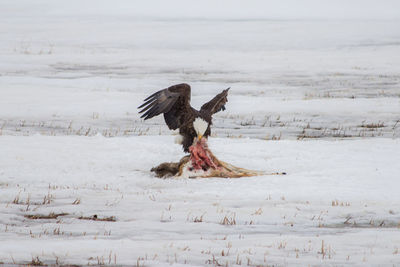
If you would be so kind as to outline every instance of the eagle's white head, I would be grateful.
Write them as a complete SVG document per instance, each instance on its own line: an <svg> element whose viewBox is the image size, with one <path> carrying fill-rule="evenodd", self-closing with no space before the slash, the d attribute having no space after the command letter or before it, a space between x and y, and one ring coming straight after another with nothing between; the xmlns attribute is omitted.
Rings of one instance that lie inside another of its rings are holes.
<svg viewBox="0 0 400 267"><path fill-rule="evenodd" d="M198 136L199 141L202 138L208 127L208 123L206 121L199 117L197 117L193 123L194 128Z"/></svg>

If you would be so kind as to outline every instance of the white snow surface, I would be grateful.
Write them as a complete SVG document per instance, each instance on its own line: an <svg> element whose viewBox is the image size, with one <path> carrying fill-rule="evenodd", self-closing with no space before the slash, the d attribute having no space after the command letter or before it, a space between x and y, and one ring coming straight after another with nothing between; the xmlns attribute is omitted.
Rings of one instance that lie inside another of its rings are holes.
<svg viewBox="0 0 400 267"><path fill-rule="evenodd" d="M163 266L167 265L334 266L400 266L400 26L400 2L392 0L335 0L272 1L206 0L99 1L1 0L0 8L0 264L26 264L36 260L48 264ZM192 85L192 105L197 108L225 88L230 87L226 110L215 115L209 145L218 158L239 167L269 172L288 172L284 177L271 175L237 179L157 179L149 170L162 162L177 161L184 155L180 146L174 143L176 132L169 131L161 116L147 121L141 120L137 108L145 97L158 90L183 81ZM29 215L61 214L57 219L31 219ZM100 220L83 220L96 215ZM116 221L101 221L109 217Z"/></svg>
<svg viewBox="0 0 400 267"><path fill-rule="evenodd" d="M399 256L396 252L400 243L399 224L400 220L399 167L400 140L374 139L343 141L266 141L251 139L212 138L209 146L221 159L239 166L267 171L287 171L287 176L264 176L236 179L158 179L149 173L149 169L157 163L179 159L183 154L170 136L144 136L131 138L119 137L111 138L97 137L2 136L0 140L1 152L0 260L4 262L29 262L36 256L46 263L92 264L103 263L160 265L171 263L198 265L233 264L238 263L254 265L338 265L351 264L360 265L399 264ZM69 213L56 219L31 220L23 216L30 214L47 215L53 213ZM79 220L80 216L90 217L95 214L100 218L115 216L117 222ZM234 225L223 225L224 217L235 221ZM45 197L50 197L50 204L42 204ZM80 204L72 205L79 198Z"/></svg>

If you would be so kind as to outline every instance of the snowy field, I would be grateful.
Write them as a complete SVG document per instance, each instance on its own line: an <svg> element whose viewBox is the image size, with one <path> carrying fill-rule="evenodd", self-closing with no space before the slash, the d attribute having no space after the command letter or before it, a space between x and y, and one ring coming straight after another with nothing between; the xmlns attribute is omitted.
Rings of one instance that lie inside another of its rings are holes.
<svg viewBox="0 0 400 267"><path fill-rule="evenodd" d="M50 264L163 266L167 265L334 266L400 266L400 1L387 1L249 1L245 7L240 1L166 1L154 0L144 3L132 1L20 1L2 0L0 8L0 264ZM287 176L266 176L238 179L157 179L148 170L162 162L179 160L184 154L161 117L144 122L140 119L136 108L146 96L157 90L183 81L192 85L192 105L197 108L225 88L231 87L226 110L215 116L210 146L218 158L241 167L270 172L287 172Z"/></svg>

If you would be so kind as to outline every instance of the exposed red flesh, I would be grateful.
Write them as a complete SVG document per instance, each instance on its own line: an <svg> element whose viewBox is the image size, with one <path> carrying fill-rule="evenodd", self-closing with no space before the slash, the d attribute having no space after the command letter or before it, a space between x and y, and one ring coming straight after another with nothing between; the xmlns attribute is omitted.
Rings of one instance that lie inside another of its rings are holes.
<svg viewBox="0 0 400 267"><path fill-rule="evenodd" d="M201 169L206 171L210 168L217 169L218 167L216 163L214 163L213 159L210 155L209 150L207 144L207 138L203 138L199 140L196 139L194 144L189 148L190 155L190 159L192 163L192 165L195 170L199 170Z"/></svg>

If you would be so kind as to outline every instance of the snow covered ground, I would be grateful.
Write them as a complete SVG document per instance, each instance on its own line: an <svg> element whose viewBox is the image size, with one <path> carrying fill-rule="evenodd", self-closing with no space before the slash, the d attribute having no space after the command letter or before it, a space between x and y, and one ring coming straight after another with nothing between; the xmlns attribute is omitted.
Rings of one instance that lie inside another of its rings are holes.
<svg viewBox="0 0 400 267"><path fill-rule="evenodd" d="M398 1L255 1L249 1L244 7L240 1L152 1L144 3L135 1L15 1L3 0L0 7L0 263L29 263L147 265L185 264L196 265L360 265L396 266L400 264L400 120L400 5ZM155 91L181 81L192 85L192 103L196 108L224 88L231 87L227 110L216 115L210 146L220 159L241 167L271 172L286 171L287 176L267 176L239 179L171 180L157 179L149 172L150 168L164 161L176 161L184 155L160 117L143 123L136 110L144 97Z"/></svg>
<svg viewBox="0 0 400 267"><path fill-rule="evenodd" d="M287 176L266 176L237 179L157 179L148 172L156 163L179 159L183 154L170 136L151 136L106 138L102 136L91 137L3 136L0 140L1 151L0 258L2 262L28 263L37 257L44 263L77 264L134 264L145 265L174 263L198 265L210 264L247 265L340 265L349 264L364 265L399 264L400 220L399 140L379 139L332 141L266 141L254 139L212 138L209 144L217 156L226 161L244 167L268 171L287 171ZM52 219L31 219L29 215L50 215L67 213ZM96 214L99 219L114 217L116 221L95 221L78 219L82 217L91 218Z"/></svg>

